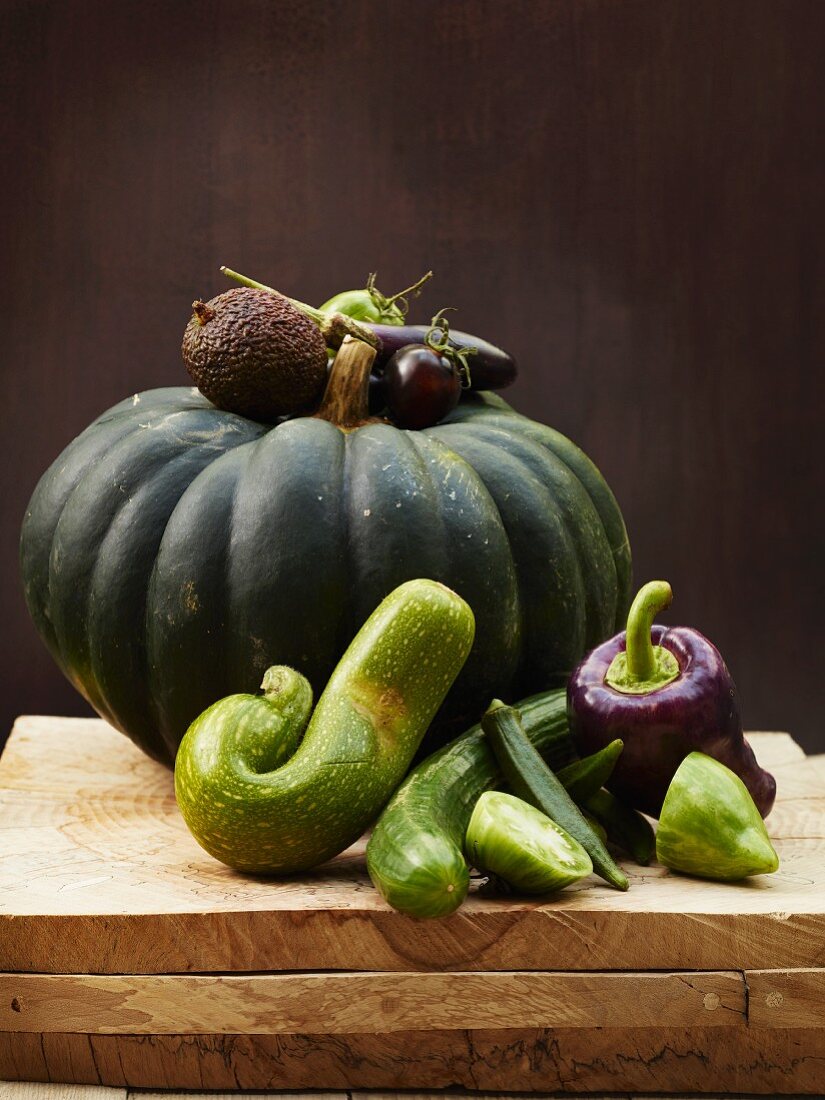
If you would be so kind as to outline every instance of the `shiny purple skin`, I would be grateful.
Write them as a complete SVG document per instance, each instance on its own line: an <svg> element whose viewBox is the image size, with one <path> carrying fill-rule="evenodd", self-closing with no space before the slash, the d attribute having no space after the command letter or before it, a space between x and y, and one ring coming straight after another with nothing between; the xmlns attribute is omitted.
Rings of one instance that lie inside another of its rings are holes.
<svg viewBox="0 0 825 1100"><path fill-rule="evenodd" d="M399 427L416 430L436 425L457 406L461 392L461 381L457 371L450 361L425 344L406 346L396 353L388 363L384 373L386 406L392 419Z"/></svg>
<svg viewBox="0 0 825 1100"><path fill-rule="evenodd" d="M511 385L517 375L517 366L515 361L508 353L484 340L470 334L450 328L449 341L459 349L468 348L477 349L468 359L471 381L470 390L499 390ZM415 325L395 326L363 322L379 337L381 344L373 368L376 373L381 373L391 357L402 348L411 344L423 344L431 325Z"/></svg>
<svg viewBox="0 0 825 1100"><path fill-rule="evenodd" d="M680 669L679 678L645 695L621 694L604 682L614 656L626 648L624 631L593 650L575 670L568 684L568 714L570 727L581 755L594 753L618 737L624 741L624 749L607 786L617 797L647 814L658 818L670 782L683 759L694 750L713 757L734 771L746 785L763 819L773 807L776 789L775 778L759 767L752 749L743 736L735 686L722 657L714 645L694 628L652 625L652 642L673 652Z"/></svg>

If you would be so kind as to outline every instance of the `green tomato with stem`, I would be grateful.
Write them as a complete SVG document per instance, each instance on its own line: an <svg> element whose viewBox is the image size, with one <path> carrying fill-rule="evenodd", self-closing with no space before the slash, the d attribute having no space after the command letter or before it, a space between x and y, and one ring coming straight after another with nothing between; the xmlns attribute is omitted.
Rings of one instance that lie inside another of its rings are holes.
<svg viewBox="0 0 825 1100"><path fill-rule="evenodd" d="M376 273L370 274L365 288L340 292L326 301L320 308L323 313L338 313L363 322L395 326L404 326L409 307L408 296L418 296L421 288L432 276L432 271L428 271L417 282L389 297L382 294L375 284Z"/></svg>

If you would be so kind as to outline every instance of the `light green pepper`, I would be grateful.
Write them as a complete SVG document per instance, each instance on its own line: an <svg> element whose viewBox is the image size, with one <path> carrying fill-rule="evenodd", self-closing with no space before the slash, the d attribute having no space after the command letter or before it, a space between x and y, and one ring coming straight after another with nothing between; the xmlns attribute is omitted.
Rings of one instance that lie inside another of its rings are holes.
<svg viewBox="0 0 825 1100"><path fill-rule="evenodd" d="M752 875L773 873L779 867L779 860L759 812L742 780L732 771L718 761L700 752L691 752L676 771L664 799L656 840L656 851L659 862L672 869L700 877L725 881L737 881Z"/></svg>

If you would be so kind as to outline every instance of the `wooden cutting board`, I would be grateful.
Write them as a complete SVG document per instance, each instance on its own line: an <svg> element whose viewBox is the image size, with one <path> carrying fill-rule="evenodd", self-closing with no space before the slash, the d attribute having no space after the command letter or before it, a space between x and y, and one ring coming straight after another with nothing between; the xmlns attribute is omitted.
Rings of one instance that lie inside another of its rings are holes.
<svg viewBox="0 0 825 1100"><path fill-rule="evenodd" d="M277 881L238 875L204 854L188 833L175 805L171 775L100 720L20 718L0 762L0 1078L176 1088L463 1088L493 1090L822 1092L825 1088L825 777L787 734L750 734L759 759L777 776L779 797L768 823L782 862L779 873L738 885L713 884L626 864L632 888L623 895L592 879L549 900L486 899L473 892L457 914L439 921L418 921L393 912L373 889L365 872L362 842L315 873Z"/></svg>

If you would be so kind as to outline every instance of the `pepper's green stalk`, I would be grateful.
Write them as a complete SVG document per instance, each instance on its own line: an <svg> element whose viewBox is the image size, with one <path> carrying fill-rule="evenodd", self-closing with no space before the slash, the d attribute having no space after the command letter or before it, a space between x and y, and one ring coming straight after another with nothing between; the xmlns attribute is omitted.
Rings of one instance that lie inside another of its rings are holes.
<svg viewBox="0 0 825 1100"><path fill-rule="evenodd" d="M666 581L651 581L644 585L637 594L628 613L625 651L619 653L612 661L605 678L606 683L617 691L629 694L646 694L675 680L680 674L680 668L674 655L666 647L652 645L651 630L655 616L668 607L672 599L672 588Z"/></svg>
<svg viewBox="0 0 825 1100"><path fill-rule="evenodd" d="M379 340L369 327L352 318L340 313L323 311L282 294L274 288L239 273L222 265L220 269L222 274L244 286L260 290L286 299L298 310L317 324L329 347L336 348L340 346L345 336L350 335L374 347L379 347Z"/></svg>

